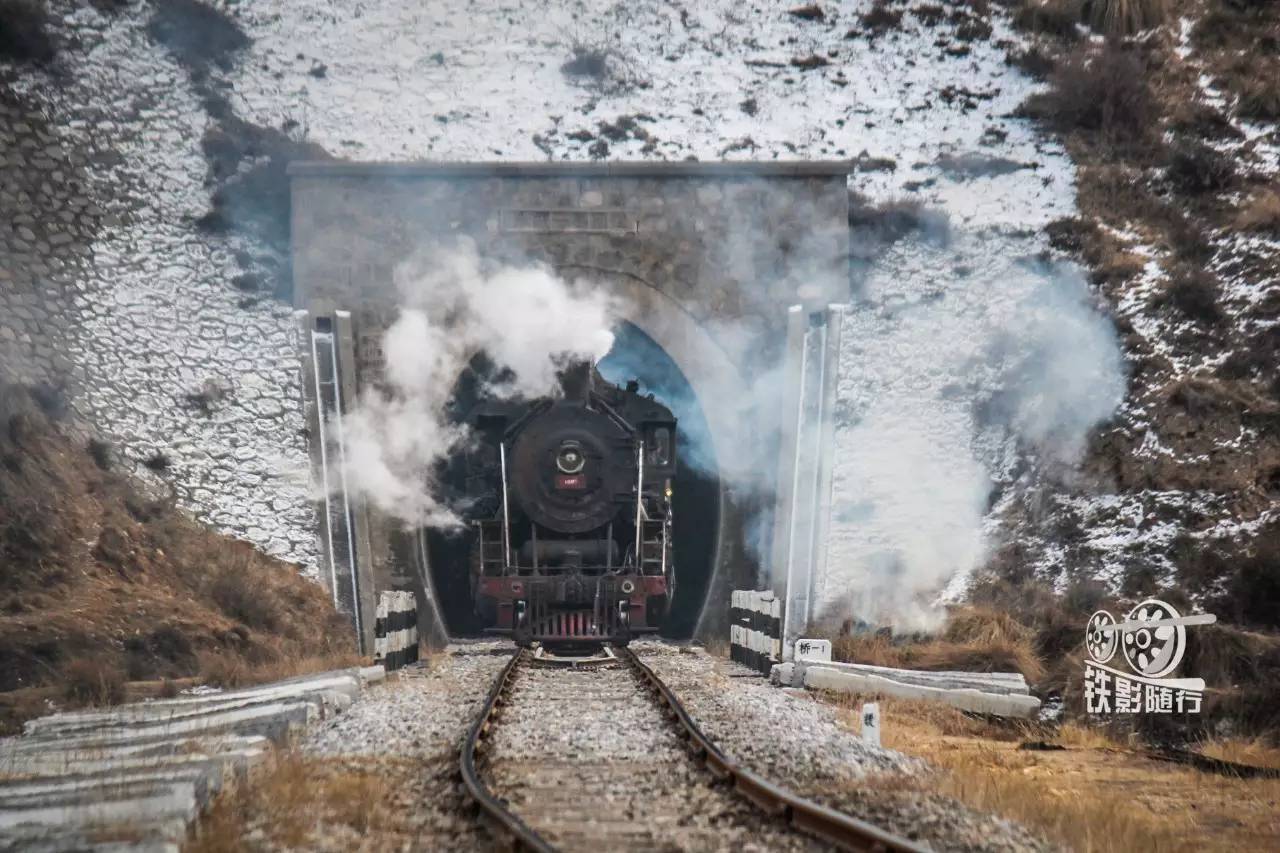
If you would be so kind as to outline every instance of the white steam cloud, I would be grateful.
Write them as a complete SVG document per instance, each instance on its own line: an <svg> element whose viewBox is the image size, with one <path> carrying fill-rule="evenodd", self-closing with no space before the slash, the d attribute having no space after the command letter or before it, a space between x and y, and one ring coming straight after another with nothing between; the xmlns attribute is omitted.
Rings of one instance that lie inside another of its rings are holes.
<svg viewBox="0 0 1280 853"><path fill-rule="evenodd" d="M386 364L383 388L367 388L346 423L346 482L349 489L370 501L378 510L409 525L452 526L460 522L453 508L442 502L432 476L437 465L467 442L466 428L449 422L445 409L457 380L474 356L483 351L498 370L503 382L486 390L504 396L544 396L558 393L557 367L569 357L599 359L613 346L612 319L618 312L607 296L598 290L570 285L543 266L511 266L483 260L472 241L464 240L453 246L424 251L398 267L395 274L401 312L383 339Z"/></svg>
<svg viewBox="0 0 1280 853"><path fill-rule="evenodd" d="M988 509L996 487L1016 487L1015 476L1028 459L1068 468L1080 460L1091 428L1111 415L1123 399L1126 382L1121 352L1112 324L1091 305L1086 281L1073 269L1020 260L1026 245L998 234L969 234L946 246L910 240L897 244L875 263L866 283L866 300L847 315L841 360L840 421L836 436L832 534L820 619L891 626L900 631L932 630L941 622L943 592L956 593L988 556L994 531Z"/></svg>

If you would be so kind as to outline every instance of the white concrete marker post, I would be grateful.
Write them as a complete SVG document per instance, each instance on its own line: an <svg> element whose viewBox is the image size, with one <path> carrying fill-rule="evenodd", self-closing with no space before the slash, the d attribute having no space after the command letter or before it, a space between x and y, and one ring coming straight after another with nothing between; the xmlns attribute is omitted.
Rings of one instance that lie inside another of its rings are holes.
<svg viewBox="0 0 1280 853"><path fill-rule="evenodd" d="M860 715L862 723L861 735L864 742L877 747L881 746L881 723L878 703L867 703L862 706Z"/></svg>
<svg viewBox="0 0 1280 853"><path fill-rule="evenodd" d="M832 646L830 640L802 639L796 639L794 659L799 662L822 662L827 663L831 662Z"/></svg>

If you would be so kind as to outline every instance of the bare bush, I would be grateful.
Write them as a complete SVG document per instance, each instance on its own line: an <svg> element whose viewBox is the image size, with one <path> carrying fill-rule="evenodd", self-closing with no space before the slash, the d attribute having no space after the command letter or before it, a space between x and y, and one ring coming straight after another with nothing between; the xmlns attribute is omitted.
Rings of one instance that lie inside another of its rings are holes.
<svg viewBox="0 0 1280 853"><path fill-rule="evenodd" d="M1240 78L1236 87L1238 92L1237 113L1243 118L1261 121L1274 121L1280 119L1280 83L1275 75L1280 74L1280 63L1255 69L1256 76Z"/></svg>
<svg viewBox="0 0 1280 853"><path fill-rule="evenodd" d="M1083 0L1042 0L1042 2L1025 2L1014 15L1014 24L1024 30L1065 40L1075 40L1079 38L1079 26L1083 18Z"/></svg>
<svg viewBox="0 0 1280 853"><path fill-rule="evenodd" d="M1173 186L1184 193L1194 195L1225 190L1233 184L1236 176L1232 161L1209 146L1196 141L1179 141L1170 150L1166 173Z"/></svg>
<svg viewBox="0 0 1280 853"><path fill-rule="evenodd" d="M1218 303L1219 284L1214 276L1205 270L1183 270L1174 277L1162 298L1188 318L1196 322L1211 326L1219 324L1224 318Z"/></svg>
<svg viewBox="0 0 1280 853"><path fill-rule="evenodd" d="M157 451L146 458L142 464L148 469L154 472L159 473L167 470L171 467L172 462L169 456L163 452Z"/></svg>
<svg viewBox="0 0 1280 853"><path fill-rule="evenodd" d="M0 58L39 63L46 63L52 60L56 54L56 47L49 33L49 13L44 0L0 0Z"/></svg>
<svg viewBox="0 0 1280 853"><path fill-rule="evenodd" d="M1063 132L1083 131L1098 135L1113 143L1130 144L1148 140L1154 132L1158 113L1156 101L1146 77L1145 65L1134 52L1118 44L1110 43L1100 47L1082 46L1062 61L1051 75L1049 92L1032 96L1021 108L1024 113L1047 122Z"/></svg>
<svg viewBox="0 0 1280 853"><path fill-rule="evenodd" d="M1280 192L1268 190L1254 196L1245 203L1237 218L1237 226L1244 230L1280 234Z"/></svg>
<svg viewBox="0 0 1280 853"><path fill-rule="evenodd" d="M850 228L860 236L870 236L883 243L892 243L913 232L919 232L932 239L945 240L949 232L949 220L944 212L926 207L919 201L907 198L899 198L873 203L864 197L851 191L849 200L848 221Z"/></svg>
<svg viewBox="0 0 1280 853"><path fill-rule="evenodd" d="M252 42L236 22L223 11L198 0L158 0L153 4L154 12L148 24L148 32L153 39L167 47L178 61L197 71L205 71L212 65L225 69L230 69L233 55Z"/></svg>
<svg viewBox="0 0 1280 853"><path fill-rule="evenodd" d="M104 471L110 471L114 464L114 451L112 445L108 442L96 438L90 440L87 447L88 453L98 468Z"/></svg>
<svg viewBox="0 0 1280 853"><path fill-rule="evenodd" d="M98 659L84 659L71 662L63 670L62 674L64 697L68 700L80 705L108 706L119 704L125 700L125 679L123 673L114 664Z"/></svg>
<svg viewBox="0 0 1280 853"><path fill-rule="evenodd" d="M609 46L588 44L579 42L571 46L571 58L561 66L561 71L567 75L579 77L586 77L602 80L607 76L609 69L609 62L614 50Z"/></svg>
<svg viewBox="0 0 1280 853"><path fill-rule="evenodd" d="M888 0L877 0L870 9L859 17L859 22L863 29L874 36L900 27L903 14L902 10L892 8ZM857 31L850 30L849 36L855 35Z"/></svg>
<svg viewBox="0 0 1280 853"><path fill-rule="evenodd" d="M1089 0L1086 7L1086 19L1093 30L1111 36L1129 36L1161 25L1169 19L1171 6L1170 0Z"/></svg>

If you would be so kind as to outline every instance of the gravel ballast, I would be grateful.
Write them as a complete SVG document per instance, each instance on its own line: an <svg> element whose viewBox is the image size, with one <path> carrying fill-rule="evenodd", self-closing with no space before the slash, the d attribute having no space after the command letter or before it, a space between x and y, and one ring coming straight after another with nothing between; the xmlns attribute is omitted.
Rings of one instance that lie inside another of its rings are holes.
<svg viewBox="0 0 1280 853"><path fill-rule="evenodd" d="M485 851L496 849L493 839L477 818L457 776L458 753L469 724L478 711L493 681L513 651L508 642L486 641L455 643L417 667L407 668L387 683L367 692L344 714L309 732L299 747L306 755L320 759L338 759L368 771L371 767L388 784L393 800L388 806L395 814L394 828L371 826L367 835L358 838L335 834L324 841L332 849L391 849Z"/></svg>
<svg viewBox="0 0 1280 853"><path fill-rule="evenodd" d="M863 743L854 732L839 722L835 709L788 690L779 689L734 663L708 654L703 648L652 641L634 642L630 648L670 687L706 735L730 757L758 773L809 798L937 849L975 851L1034 851L1051 849L1024 829L1008 821L974 811L949 798L885 784L886 777L927 772L927 766L920 760Z"/></svg>

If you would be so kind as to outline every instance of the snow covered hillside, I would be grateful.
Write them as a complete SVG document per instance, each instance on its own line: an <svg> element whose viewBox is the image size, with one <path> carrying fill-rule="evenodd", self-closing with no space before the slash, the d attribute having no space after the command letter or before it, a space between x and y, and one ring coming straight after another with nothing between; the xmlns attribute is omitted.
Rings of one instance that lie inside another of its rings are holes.
<svg viewBox="0 0 1280 853"><path fill-rule="evenodd" d="M1022 6L849 0L794 15L785 4L483 0L433 3L261 0L251 3L56 3L60 59L43 67L3 65L5 83L75 151L108 146L119 156L87 161L93 192L113 218L88 239L92 262L76 271L66 355L75 366L77 408L110 431L136 462L166 456L160 475L205 520L306 565L314 565L311 511L297 472L306 465L289 310L261 283L280 271L280 247L233 229L207 227L211 197L291 146L350 159L853 159L856 222L842 383L832 569L825 593L827 615L921 627L933 619L928 603L994 558L1061 586L1093 577L1133 593L1180 583L1195 597L1221 583L1221 572L1193 579L1178 572L1178 548L1211 540L1240 553L1279 521L1280 463L1272 418L1278 403L1251 366L1228 395L1203 388L1230 357L1233 329L1275 329L1277 237L1264 231L1215 231L1205 263L1223 278L1213 346L1196 344L1194 320L1169 308L1168 234L1104 221L1098 188L1110 180L1071 132L1052 133L1015 113L1047 87L1011 62L1050 38ZM1217 148L1248 165L1250 183L1221 190L1243 204L1258 178L1277 172L1276 122L1230 116L1236 101L1195 65L1209 60L1187 22L1143 43L1171 79L1191 78L1237 133ZM1046 52L1090 42L1068 26ZM197 45L174 34L194 20L208 36ZM1230 410L1205 427L1205 408ZM261 145L237 142L248 125Z"/></svg>

